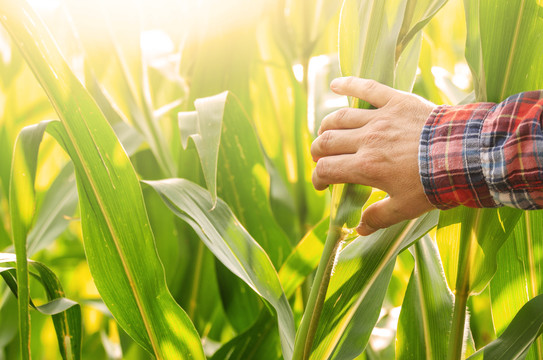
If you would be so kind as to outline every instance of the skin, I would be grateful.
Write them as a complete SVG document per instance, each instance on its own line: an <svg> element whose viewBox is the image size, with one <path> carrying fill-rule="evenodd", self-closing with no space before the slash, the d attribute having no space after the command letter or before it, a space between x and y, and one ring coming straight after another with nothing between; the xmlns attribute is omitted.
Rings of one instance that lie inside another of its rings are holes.
<svg viewBox="0 0 543 360"><path fill-rule="evenodd" d="M371 186L384 191L390 196L371 205L364 211L357 232L364 236L407 219L413 219L434 208L425 195L419 174L418 158L419 142L422 129L435 105L415 95L396 90L372 80L350 77L334 79L329 87L337 94L356 97L373 105L376 109L369 110L345 108L332 113L323 119L317 138L311 146L311 153L316 165L311 179L316 190L325 190L330 184L353 183Z"/></svg>

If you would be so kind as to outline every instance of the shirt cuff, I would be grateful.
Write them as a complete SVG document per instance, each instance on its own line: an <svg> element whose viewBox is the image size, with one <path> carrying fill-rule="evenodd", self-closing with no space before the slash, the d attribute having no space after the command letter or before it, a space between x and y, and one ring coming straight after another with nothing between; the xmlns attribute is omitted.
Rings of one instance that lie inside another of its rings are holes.
<svg viewBox="0 0 543 360"><path fill-rule="evenodd" d="M543 103L543 91L530 91L521 93L511 96L496 106L486 118L481 132L481 158L485 177L495 201L503 205L528 210L543 208L543 136L542 125Z"/></svg>
<svg viewBox="0 0 543 360"><path fill-rule="evenodd" d="M427 120L421 134L419 150L419 167L422 185L429 201L439 209L448 209L460 205L471 207L496 207L502 205L495 202L490 192L489 187L485 179L481 163L481 133L486 116L496 104L490 103L476 103L459 106L448 106L444 105L436 107Z"/></svg>

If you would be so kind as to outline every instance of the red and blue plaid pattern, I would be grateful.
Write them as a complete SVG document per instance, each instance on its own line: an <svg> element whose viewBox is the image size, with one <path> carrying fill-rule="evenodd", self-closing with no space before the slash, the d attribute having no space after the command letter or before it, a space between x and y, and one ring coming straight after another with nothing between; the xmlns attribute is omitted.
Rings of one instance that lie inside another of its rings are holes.
<svg viewBox="0 0 543 360"><path fill-rule="evenodd" d="M533 91L513 95L500 104L480 103L456 106L438 106L432 113L424 126L420 141L419 154L419 165L422 182L427 196L431 203L441 209L447 209L459 205L471 207L495 207L504 205L525 209L543 209L543 132L542 127L543 91Z"/></svg>

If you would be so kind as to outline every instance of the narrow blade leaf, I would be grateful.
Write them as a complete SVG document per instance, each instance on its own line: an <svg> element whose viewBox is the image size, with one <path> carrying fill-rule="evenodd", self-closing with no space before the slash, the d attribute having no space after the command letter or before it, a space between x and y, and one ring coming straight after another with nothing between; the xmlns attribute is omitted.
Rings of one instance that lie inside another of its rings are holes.
<svg viewBox="0 0 543 360"><path fill-rule="evenodd" d="M27 256L27 236L34 220L36 204L36 197L34 185L36 173L39 146L48 123L44 122L37 125L24 128L20 133L16 141L13 155L10 184L10 210L12 226L13 242L17 258L17 276L19 283L18 299L19 309L19 323L21 354L23 359L30 359L30 321L28 305L29 301L29 286Z"/></svg>
<svg viewBox="0 0 543 360"><path fill-rule="evenodd" d="M263 311L253 326L224 345L213 356L213 360L255 360L282 359L281 354L273 350L278 342L277 329L268 311ZM314 271L318 264L323 249L328 228L329 219L325 218L305 235L289 256L279 271L279 278L287 298L291 298L309 274Z"/></svg>
<svg viewBox="0 0 543 360"><path fill-rule="evenodd" d="M543 227L543 211L525 211L517 223L513 233L498 254L499 267L490 284L493 323L498 336L502 334L517 312L531 299L543 293L543 274L541 270L543 266L543 235L541 231ZM539 338L528 355L528 359L538 359L543 357L543 344Z"/></svg>
<svg viewBox="0 0 543 360"><path fill-rule="evenodd" d="M40 306L35 306L29 297L29 303L32 307L43 314L52 316L59 346L61 355L64 360L71 359L77 360L81 358L82 326L80 305L73 301L66 298L60 282L54 273L47 267L41 263L30 260L28 262L37 273L32 275L37 278L44 288L49 302ZM4 279L16 297L19 295L19 289L14 272L11 267L0 267L0 274ZM0 263L11 262L16 262L16 255L8 253L0 253Z"/></svg>
<svg viewBox="0 0 543 360"><path fill-rule="evenodd" d="M260 246L242 226L227 205L218 197L214 208L208 192L197 185L185 179L167 179L159 181L146 181L145 183L153 187L163 198L165 202L175 214L187 222L197 232L204 243L227 268L244 281L256 292L273 306L277 313L283 354L286 359L291 359L294 337L294 323L291 309L280 283L278 276L269 258Z"/></svg>
<svg viewBox="0 0 543 360"><path fill-rule="evenodd" d="M411 276L402 306L399 320L396 347L396 359L437 359L445 359L447 355L448 337L453 310L453 296L447 286L436 245L429 236L425 236L412 247L415 259L415 268Z"/></svg>
<svg viewBox="0 0 543 360"><path fill-rule="evenodd" d="M531 300L521 308L507 328L500 337L484 347L468 358L468 360L488 359L497 360L511 360L524 359L531 345L543 331L543 295L539 295Z"/></svg>
<svg viewBox="0 0 543 360"><path fill-rule="evenodd" d="M70 155L75 167L79 193L84 243L88 262L96 285L105 303L127 333L146 349L161 359L194 357L204 359L203 350L196 331L184 311L175 303L166 286L163 269L160 263L149 224L138 179L127 155L98 107L68 67L43 24L26 2L6 0L0 2L1 21L20 48L26 60L43 87L61 118L62 124L56 123L50 129Z"/></svg>
<svg viewBox="0 0 543 360"><path fill-rule="evenodd" d="M437 234L437 242L448 284L452 291L461 291L470 294L478 294L485 288L496 271L497 267L497 253L511 233L522 212L517 209L510 208L490 209L475 209L463 207L459 207L441 213Z"/></svg>
<svg viewBox="0 0 543 360"><path fill-rule="evenodd" d="M366 297L378 279L388 284L388 280L380 278L381 274L388 271L390 264L395 262L396 257L400 252L425 234L437 224L438 212L434 211L409 222L403 222L387 229L381 230L367 237L360 237L350 243L341 250L338 255L328 290L321 319L318 327L311 358L316 359L325 359L332 355L340 359L343 354L361 353L366 345L370 334L378 318L380 306L374 306L364 307L369 298L380 305L384 297L377 296L380 292L376 291L373 297ZM362 319L366 321L356 321Z"/></svg>

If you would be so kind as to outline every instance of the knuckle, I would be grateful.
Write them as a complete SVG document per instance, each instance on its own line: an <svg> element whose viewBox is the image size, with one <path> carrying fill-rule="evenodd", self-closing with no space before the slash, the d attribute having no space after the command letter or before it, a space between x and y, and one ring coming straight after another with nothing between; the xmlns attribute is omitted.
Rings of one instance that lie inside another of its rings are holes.
<svg viewBox="0 0 543 360"><path fill-rule="evenodd" d="M380 130L379 128L375 129L375 124L372 129L368 129L365 133L363 139L364 144L368 145L372 145L372 147L376 147L375 146L379 147L381 146L384 139L386 133L386 129Z"/></svg>
<svg viewBox="0 0 543 360"><path fill-rule="evenodd" d="M318 157L320 154L318 147L318 139L317 139L311 144L310 151L311 155L314 157Z"/></svg>
<svg viewBox="0 0 543 360"><path fill-rule="evenodd" d="M391 104L390 111L392 116L395 117L405 117L405 114L409 114L413 112L416 108L415 104L413 103L409 97L405 97L398 100L398 101L393 104Z"/></svg>
<svg viewBox="0 0 543 360"><path fill-rule="evenodd" d="M379 214L374 213L376 212L372 212L367 214L366 218L364 220L369 226L375 229L379 229L388 227L388 225L385 220L380 217Z"/></svg>
<svg viewBox="0 0 543 360"><path fill-rule="evenodd" d="M330 178L331 170L329 163L326 158L322 158L317 161L317 163L315 169L315 173L318 178L324 181L325 181Z"/></svg>
<svg viewBox="0 0 543 360"><path fill-rule="evenodd" d="M357 156L357 160L354 165L358 173L363 173L365 178L367 178L370 183L366 185L376 186L382 190L387 190L388 188L389 178L388 173L383 166L383 162L381 161L379 157L366 152L364 155Z"/></svg>
<svg viewBox="0 0 543 360"><path fill-rule="evenodd" d="M320 151L326 153L329 149L332 142L333 135L332 131L328 130L327 129L319 138L319 143L318 143Z"/></svg>
<svg viewBox="0 0 543 360"><path fill-rule="evenodd" d="M360 169L364 171L366 173L373 178L379 178L379 168L377 162L370 158L371 157L366 157L362 163Z"/></svg>
<svg viewBox="0 0 543 360"><path fill-rule="evenodd" d="M393 221L395 223L405 220L414 218L409 213L409 209L405 206L402 204L394 202L391 202L390 206L389 207L389 216Z"/></svg>
<svg viewBox="0 0 543 360"><path fill-rule="evenodd" d="M368 79L365 85L367 93L368 92L372 92L378 89L379 83L376 81L372 79Z"/></svg>
<svg viewBox="0 0 543 360"><path fill-rule="evenodd" d="M356 158L353 163L353 165L358 171L362 171L367 172L368 169L372 167L372 161L366 155L360 154L356 157Z"/></svg>
<svg viewBox="0 0 543 360"><path fill-rule="evenodd" d="M321 184L321 180L318 177L316 170L314 170L312 176L312 181L313 185L316 190L322 190L323 188L323 184Z"/></svg>
<svg viewBox="0 0 543 360"><path fill-rule="evenodd" d="M345 122L348 116L350 108L343 108L338 110L337 110L334 117L335 119L336 125L339 126L340 124Z"/></svg>
<svg viewBox="0 0 543 360"><path fill-rule="evenodd" d="M357 79L353 76L349 76L345 78L344 83L345 87L352 87L354 84L356 80Z"/></svg>

